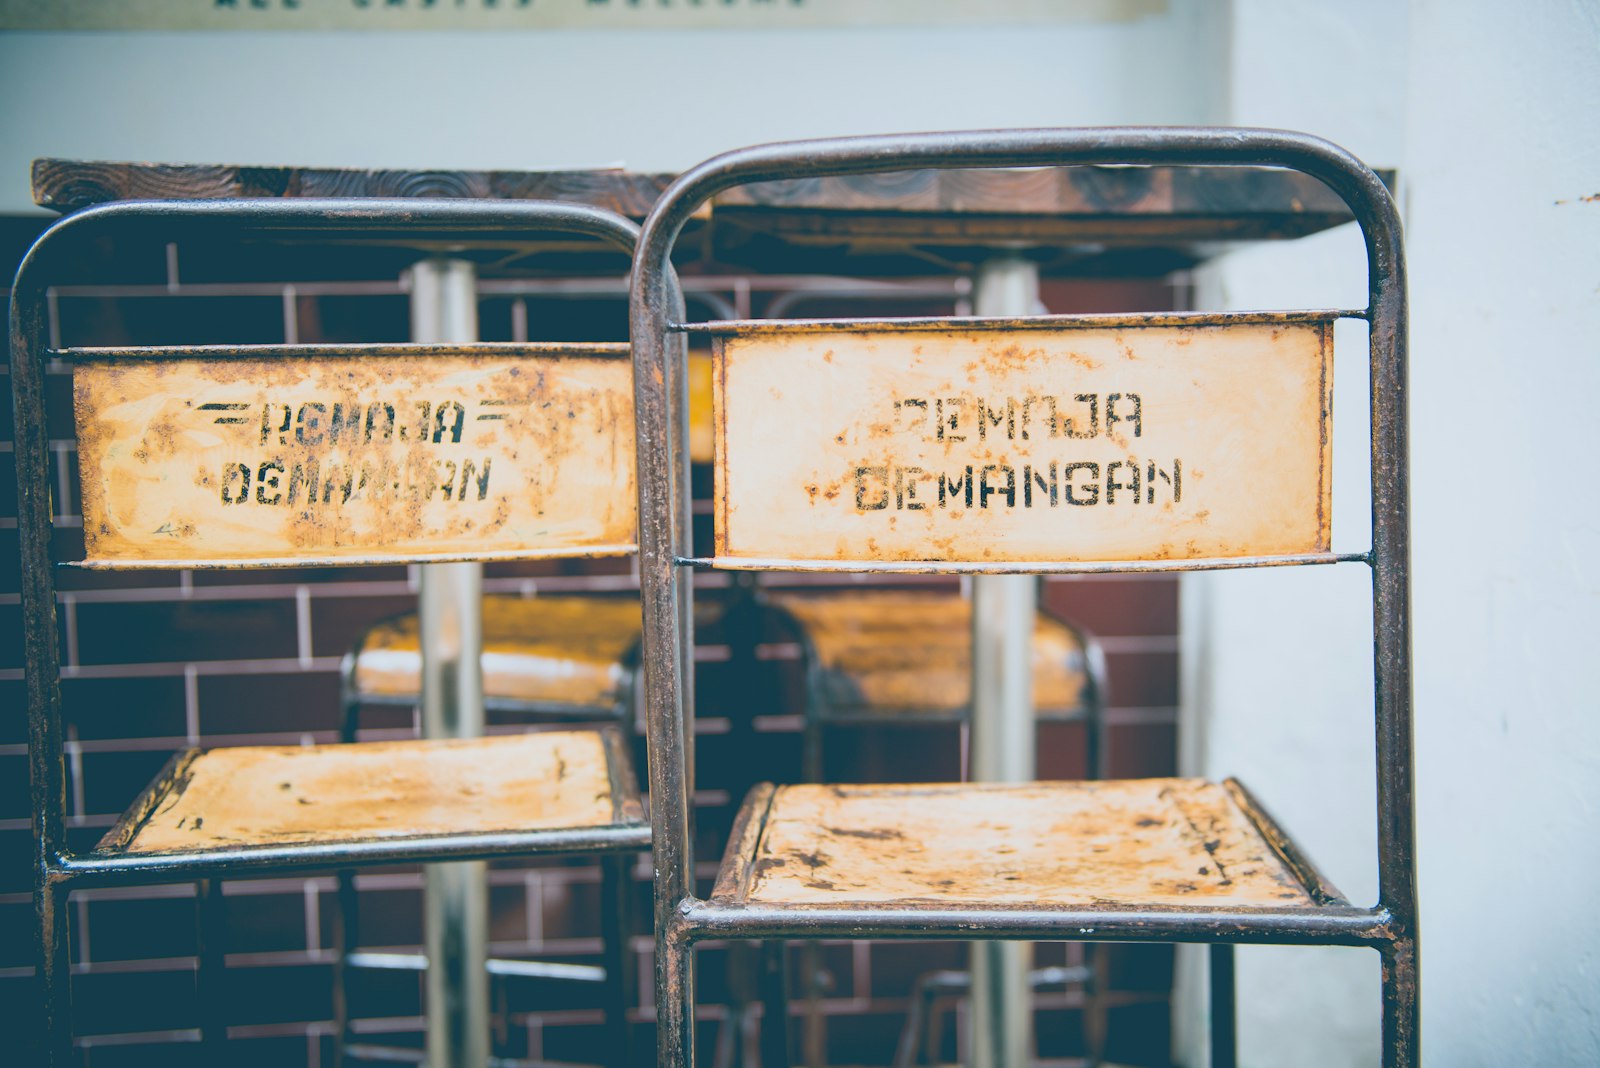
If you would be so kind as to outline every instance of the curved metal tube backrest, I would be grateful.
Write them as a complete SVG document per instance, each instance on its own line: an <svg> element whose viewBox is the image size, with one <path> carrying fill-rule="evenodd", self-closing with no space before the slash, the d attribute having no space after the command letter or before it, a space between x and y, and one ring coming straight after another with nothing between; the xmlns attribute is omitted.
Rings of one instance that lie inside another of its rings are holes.
<svg viewBox="0 0 1600 1068"><path fill-rule="evenodd" d="M689 797L693 776L685 771L692 721L683 713L686 682L680 674L685 638L672 624L690 592L679 576L686 503L674 480L673 405L680 405L683 375L672 354L673 314L669 261L676 239L693 213L717 194L734 186L765 181L930 168L1025 167L1113 164L1286 167L1323 181L1350 206L1364 234L1368 258L1373 510L1371 550L1366 559L1374 571L1374 599L1380 886L1380 903L1390 911L1398 930L1414 931L1413 834L1406 403L1407 313L1400 221L1393 200L1374 172L1342 148L1310 135L1272 130L1185 128L1104 128L914 134L781 143L742 149L712 158L683 174L667 189L646 220L635 260L630 313L637 428L641 576L656 876L656 924L672 928L679 903L693 898Z"/></svg>
<svg viewBox="0 0 1600 1068"><path fill-rule="evenodd" d="M384 237L411 247L450 251L478 245L531 244L539 236L559 231L604 239L625 253L633 252L640 230L632 221L611 212L579 204L535 201L364 199L125 201L91 207L58 220L35 241L19 267L11 297L10 344L14 407L25 675L30 735L30 772L36 817L35 868L43 879L64 852L60 667L50 550L51 512L43 367L48 351L46 292L51 273L84 251L87 240L112 234L172 237L198 233L213 237L313 240ZM667 279L668 301L678 300L675 275Z"/></svg>

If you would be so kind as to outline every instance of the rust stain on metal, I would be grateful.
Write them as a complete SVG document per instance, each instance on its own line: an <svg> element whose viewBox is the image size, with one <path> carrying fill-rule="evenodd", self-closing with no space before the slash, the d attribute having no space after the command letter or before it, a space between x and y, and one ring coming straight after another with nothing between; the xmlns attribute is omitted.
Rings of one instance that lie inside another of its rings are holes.
<svg viewBox="0 0 1600 1068"><path fill-rule="evenodd" d="M922 321L779 325L727 324L717 337L715 379L716 556L721 560L994 563L1188 560L1320 553L1330 547L1331 316L1251 314L1113 320L984 321L940 328Z"/></svg>
<svg viewBox="0 0 1600 1068"><path fill-rule="evenodd" d="M632 552L636 528L631 381L627 361L601 347L518 355L417 347L370 354L299 349L171 356L145 351L126 359L109 349L79 360L74 375L87 565L198 566L234 563L371 562L457 555L525 557Z"/></svg>
<svg viewBox="0 0 1600 1068"><path fill-rule="evenodd" d="M1053 783L1019 785L783 786L758 800L767 807L759 839L742 859L748 867L740 899L754 904L872 902L1051 906L1140 905L1315 907L1315 901L1222 785L1192 778Z"/></svg>
<svg viewBox="0 0 1600 1068"><path fill-rule="evenodd" d="M804 627L821 669L820 683L834 707L868 707L879 713L956 712L971 702L971 603L957 594L874 591L823 596L772 595L775 604L792 614ZM1073 709L1079 706L1085 682L1083 649L1071 631L1059 621L1041 613L1035 619L1032 647L1034 705L1039 710Z"/></svg>
<svg viewBox="0 0 1600 1068"><path fill-rule="evenodd" d="M171 788L155 799L150 815L125 844L107 839L101 846L136 854L247 845L328 842L400 836L599 826L612 822L613 806L606 754L599 731L564 731L464 740L403 741L343 745L221 748L198 753L187 766L182 788Z"/></svg>
<svg viewBox="0 0 1600 1068"><path fill-rule="evenodd" d="M636 600L587 597L542 597L523 599L492 597L483 600L483 653L484 693L491 698L591 705L615 701L626 677L625 657L639 640L641 611ZM356 655L355 684L361 694L408 695L421 692L421 663L417 616L410 614L383 622L369 631Z"/></svg>

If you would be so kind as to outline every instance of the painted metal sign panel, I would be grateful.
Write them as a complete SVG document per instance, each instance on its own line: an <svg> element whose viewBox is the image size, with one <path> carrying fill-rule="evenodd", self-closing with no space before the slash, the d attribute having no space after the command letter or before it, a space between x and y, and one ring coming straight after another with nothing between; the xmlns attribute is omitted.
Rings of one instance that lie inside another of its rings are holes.
<svg viewBox="0 0 1600 1068"><path fill-rule="evenodd" d="M1331 316L1312 314L1049 318L1012 321L730 324L716 348L716 554L722 566L836 566L848 563L981 565L1105 561L1175 561L1326 553L1330 538Z"/></svg>
<svg viewBox="0 0 1600 1068"><path fill-rule="evenodd" d="M637 538L631 371L624 346L491 346L456 348L410 346L217 350L80 350L74 380L87 567L169 566L589 556L632 552Z"/></svg>

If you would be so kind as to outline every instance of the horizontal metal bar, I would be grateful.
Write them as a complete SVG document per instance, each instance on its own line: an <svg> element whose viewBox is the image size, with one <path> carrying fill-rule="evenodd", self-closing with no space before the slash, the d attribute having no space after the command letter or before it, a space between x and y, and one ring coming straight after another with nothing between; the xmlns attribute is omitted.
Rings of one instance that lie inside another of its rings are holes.
<svg viewBox="0 0 1600 1068"><path fill-rule="evenodd" d="M382 970L421 971L427 969L427 958L425 954L417 953L390 953L362 951L344 954L344 963L347 968Z"/></svg>
<svg viewBox="0 0 1600 1068"><path fill-rule="evenodd" d="M343 567L450 562L498 562L543 559L579 559L633 555L638 547L632 544L606 544L581 548L532 549L508 551L465 553L397 553L341 556L309 556L255 559L201 560L97 560L57 561L56 567L95 571L192 570L214 571L303 567Z"/></svg>
<svg viewBox="0 0 1600 1068"><path fill-rule="evenodd" d="M337 842L289 843L267 846L240 846L195 852L115 854L99 853L63 855L47 868L52 881L126 885L210 877L227 878L239 873L294 872L363 865L577 853L628 852L647 848L651 837L648 823L628 822L596 827L497 832L467 835L441 835Z"/></svg>
<svg viewBox="0 0 1600 1068"><path fill-rule="evenodd" d="M858 561L800 560L730 557L675 557L676 566L719 570L915 574L1096 574L1209 571L1264 567L1322 565L1341 563L1371 563L1370 552L1356 553L1322 553L1187 560L1024 562Z"/></svg>
<svg viewBox="0 0 1600 1068"><path fill-rule="evenodd" d="M1078 907L1062 908L926 905L903 903L860 903L847 907L795 905L734 905L695 900L682 903L676 914L683 935L692 941L712 939L773 939L815 940L828 938L968 941L980 939L1129 942L1177 941L1276 944L1376 946L1394 939L1389 911L1345 906L1291 909L1140 907Z"/></svg>
<svg viewBox="0 0 1600 1068"><path fill-rule="evenodd" d="M584 983L603 983L606 979L606 971L602 966L573 964L564 962L492 958L488 961L487 968L491 975L508 978L569 981Z"/></svg>
<svg viewBox="0 0 1600 1068"><path fill-rule="evenodd" d="M1132 328L1174 326L1274 324L1279 323L1322 323L1344 318L1366 319L1366 310L1338 309L1214 312L1175 311L1171 312L1057 315L1014 317L941 317L837 319L730 320L669 324L668 329L684 333L717 335L875 331L900 332L971 330L1019 330Z"/></svg>
<svg viewBox="0 0 1600 1068"><path fill-rule="evenodd" d="M562 962L497 958L489 958L486 969L490 975L499 977L598 983L604 982L606 977L605 969L599 966L574 964ZM376 970L423 971L428 967L427 955L419 953L388 953L361 951L345 955L345 967Z"/></svg>
<svg viewBox="0 0 1600 1068"><path fill-rule="evenodd" d="M442 356L577 356L614 359L628 358L630 348L626 343L496 342L472 342L468 343L392 344L274 344L97 347L70 347L51 350L50 355L67 360L148 359L210 359L278 357L319 358L350 357L373 358Z"/></svg>

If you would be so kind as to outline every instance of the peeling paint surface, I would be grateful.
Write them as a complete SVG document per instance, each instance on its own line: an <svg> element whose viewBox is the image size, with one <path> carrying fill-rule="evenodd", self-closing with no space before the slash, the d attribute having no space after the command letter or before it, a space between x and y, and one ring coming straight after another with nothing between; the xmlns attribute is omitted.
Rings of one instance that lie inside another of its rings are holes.
<svg viewBox="0 0 1600 1068"><path fill-rule="evenodd" d="M1015 785L963 784L843 786L801 785L777 787L745 875L743 899L753 903L835 904L873 902L1050 906L1152 905L1314 907L1312 898L1239 807L1227 785L1192 779L1148 779Z"/></svg>
<svg viewBox="0 0 1600 1068"><path fill-rule="evenodd" d="M459 740L404 741L341 745L220 748L201 753L170 786L125 850L134 854L231 846L326 842L385 837L595 826L612 823L614 811L606 753L598 731L565 731Z"/></svg>
<svg viewBox="0 0 1600 1068"><path fill-rule="evenodd" d="M483 599L483 684L486 698L604 706L618 699L625 675L623 660L640 638L640 608L637 600L590 597L540 597L525 599L496 596ZM417 615L409 614L380 623L369 632L356 656L355 679L357 691L367 695L415 695L421 690L421 663Z"/></svg>
<svg viewBox="0 0 1600 1068"><path fill-rule="evenodd" d="M74 377L88 565L188 566L231 563L374 562L454 555L509 557L617 554L633 550L636 524L631 377L623 346L511 354L424 349L324 350L293 349L172 356L147 350L125 359L109 352L79 361Z"/></svg>
<svg viewBox="0 0 1600 1068"><path fill-rule="evenodd" d="M822 669L821 684L833 706L844 708L870 707L874 712L962 711L971 704L971 602L958 594L886 591L844 592L821 596L772 594L773 602L794 616L804 626ZM1071 709L1079 707L1086 679L1083 649L1071 631L1060 621L1041 613L1036 616L1032 640L1033 692L1035 709Z"/></svg>
<svg viewBox="0 0 1600 1068"><path fill-rule="evenodd" d="M734 329L718 337L716 352L716 555L722 560L969 563L1192 560L1327 552L1330 540L1331 327L1328 321L1254 314L1235 322L1217 315L1189 324L1060 320L1047 326L936 329L891 321Z"/></svg>

